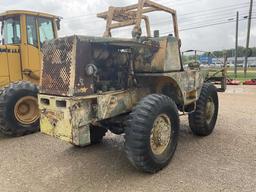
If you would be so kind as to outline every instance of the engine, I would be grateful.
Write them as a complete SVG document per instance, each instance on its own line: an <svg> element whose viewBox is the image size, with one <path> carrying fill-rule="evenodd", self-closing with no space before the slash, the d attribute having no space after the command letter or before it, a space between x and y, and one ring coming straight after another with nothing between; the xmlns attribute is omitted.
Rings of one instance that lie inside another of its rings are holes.
<svg viewBox="0 0 256 192"><path fill-rule="evenodd" d="M111 91L128 88L127 87L128 83L129 63L130 54L129 53L129 49L124 49L119 47L113 46L105 46L95 45L93 48L93 58L94 64L86 66L88 70L89 68L91 69L86 71L88 75L92 73L92 70L94 75L95 90L96 92L105 91Z"/></svg>
<svg viewBox="0 0 256 192"><path fill-rule="evenodd" d="M100 37L100 41L92 37L78 36L71 36L69 37L61 38L47 42L43 47L43 52L44 56L43 59L42 76L40 86L41 93L66 96L83 96L103 92L125 89L128 85L130 60L130 47L108 43L106 39Z"/></svg>

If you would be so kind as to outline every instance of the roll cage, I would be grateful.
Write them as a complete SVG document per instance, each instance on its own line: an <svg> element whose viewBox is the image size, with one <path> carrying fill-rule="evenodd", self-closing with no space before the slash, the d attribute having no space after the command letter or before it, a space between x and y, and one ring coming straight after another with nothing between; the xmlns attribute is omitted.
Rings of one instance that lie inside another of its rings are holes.
<svg viewBox="0 0 256 192"><path fill-rule="evenodd" d="M114 29L122 27L134 25L134 27L132 31L132 37L135 38L139 38L141 35L141 23L144 19L146 28L147 36L151 38L151 31L148 16L144 14L156 11L162 11L171 14L173 22L174 34L177 39L179 39L179 35L178 28L176 12L175 10L164 6L149 0L138 0L138 2L139 3L128 6L122 7L114 7L110 6L108 10L108 11L97 14L97 17L102 18L106 20L106 27L105 31L103 35L105 37L111 37L111 30Z"/></svg>

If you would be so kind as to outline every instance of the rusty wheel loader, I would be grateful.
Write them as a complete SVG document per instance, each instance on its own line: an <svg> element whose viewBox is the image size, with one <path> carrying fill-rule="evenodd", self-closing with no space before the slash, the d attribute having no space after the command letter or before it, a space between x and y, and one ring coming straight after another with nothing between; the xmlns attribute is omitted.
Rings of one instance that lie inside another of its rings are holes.
<svg viewBox="0 0 256 192"><path fill-rule="evenodd" d="M106 28L103 37L77 36L70 36L56 39L45 43L43 49L44 54L40 84L39 105L41 112L40 124L42 132L71 143L76 146L84 146L101 141L107 130L119 135L124 134L125 142L125 151L129 160L137 169L147 172L154 173L165 167L173 157L177 145L180 125L179 115L188 114L190 128L195 135L206 136L212 133L217 119L218 111L218 99L217 90L214 85L208 82L209 75L208 71L195 67L184 70L181 59L180 48L181 43L178 30L176 11L172 9L148 0L140 0L137 4L124 7L110 7L107 12L99 13L97 16L106 20ZM160 37L157 31L151 36L148 12L159 11L169 13L172 17L174 34ZM127 26L134 26L131 39L111 37L111 30ZM146 36L144 36L141 26L142 21L146 22Z"/></svg>
<svg viewBox="0 0 256 192"><path fill-rule="evenodd" d="M43 13L18 10L14 10L12 11L7 11L1 14L0 14L2 42L0 46L0 115L0 130L4 135L19 136L39 131L39 116L40 116L37 99L38 87L41 65L41 48L44 41L57 38L57 31L59 27L60 18L56 16Z"/></svg>

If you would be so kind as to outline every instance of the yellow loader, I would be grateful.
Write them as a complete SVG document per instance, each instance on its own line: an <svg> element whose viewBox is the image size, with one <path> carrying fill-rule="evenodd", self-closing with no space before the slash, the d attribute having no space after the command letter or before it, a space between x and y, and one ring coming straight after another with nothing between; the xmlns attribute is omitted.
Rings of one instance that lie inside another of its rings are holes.
<svg viewBox="0 0 256 192"><path fill-rule="evenodd" d="M41 68L41 48L44 41L52 40L52 39L57 38L57 32L60 28L60 17L44 13L19 10L12 10L0 14L1 28L1 36L2 36L0 48L0 130L3 134L13 136L20 136L39 131L39 110L37 102L37 96L39 80Z"/></svg>

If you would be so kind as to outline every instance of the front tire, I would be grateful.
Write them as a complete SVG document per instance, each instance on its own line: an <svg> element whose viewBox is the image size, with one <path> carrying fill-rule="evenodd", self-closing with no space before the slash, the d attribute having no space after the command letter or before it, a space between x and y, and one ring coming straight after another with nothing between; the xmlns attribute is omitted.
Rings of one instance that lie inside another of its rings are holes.
<svg viewBox="0 0 256 192"><path fill-rule="evenodd" d="M197 102L196 103L196 109L193 113L189 114L189 125L192 131L195 135L202 136L207 136L211 134L215 126L217 120L218 112L218 96L216 87L213 84L209 83L204 83L203 87L202 88L200 96Z"/></svg>
<svg viewBox="0 0 256 192"><path fill-rule="evenodd" d="M179 127L179 117L177 108L175 103L168 97L164 95L153 94L148 96L147 96L141 100L129 115L128 124L125 130L125 150L128 158L131 162L136 168L145 172L154 173L160 170L166 166L172 158L176 149L178 139Z"/></svg>
<svg viewBox="0 0 256 192"><path fill-rule="evenodd" d="M38 90L36 85L23 81L15 83L11 83L8 87L5 87L0 97L0 130L3 134L11 136L20 136L32 133L39 131L39 110L37 102L37 96Z"/></svg>

